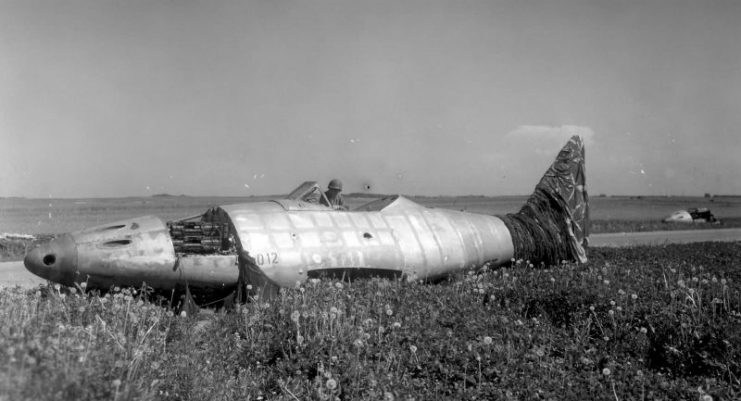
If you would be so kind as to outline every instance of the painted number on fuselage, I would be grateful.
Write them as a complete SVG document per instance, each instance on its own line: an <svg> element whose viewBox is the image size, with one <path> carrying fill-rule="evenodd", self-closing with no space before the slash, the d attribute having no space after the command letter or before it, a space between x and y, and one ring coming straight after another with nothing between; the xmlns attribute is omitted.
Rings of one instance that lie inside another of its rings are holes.
<svg viewBox="0 0 741 401"><path fill-rule="evenodd" d="M255 258L256 264L261 266L267 264L278 264L278 253L274 252L266 252L264 253L256 253Z"/></svg>

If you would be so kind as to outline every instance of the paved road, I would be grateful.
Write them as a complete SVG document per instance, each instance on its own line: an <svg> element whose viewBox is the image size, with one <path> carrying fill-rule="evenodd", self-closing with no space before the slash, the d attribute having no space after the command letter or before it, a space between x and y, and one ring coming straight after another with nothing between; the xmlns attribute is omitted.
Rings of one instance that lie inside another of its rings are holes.
<svg viewBox="0 0 741 401"><path fill-rule="evenodd" d="M642 232L624 233L594 234L590 235L590 247L626 247L640 245L660 245L670 243L682 243L716 241L741 241L741 228L733 229L719 229L697 230ZM28 272L21 261L0 263L0 287L8 287L19 286L29 288L45 282L46 281Z"/></svg>
<svg viewBox="0 0 741 401"><path fill-rule="evenodd" d="M32 274L26 270L22 261L16 261L14 262L4 262L0 263L0 287L10 287L19 286L27 288L30 288L46 282L46 281Z"/></svg>
<svg viewBox="0 0 741 401"><path fill-rule="evenodd" d="M659 245L671 243L714 242L720 241L727 242L741 241L741 228L731 228L729 229L705 229L689 230L618 233L592 234L589 239L590 246L597 247L626 247L640 245Z"/></svg>

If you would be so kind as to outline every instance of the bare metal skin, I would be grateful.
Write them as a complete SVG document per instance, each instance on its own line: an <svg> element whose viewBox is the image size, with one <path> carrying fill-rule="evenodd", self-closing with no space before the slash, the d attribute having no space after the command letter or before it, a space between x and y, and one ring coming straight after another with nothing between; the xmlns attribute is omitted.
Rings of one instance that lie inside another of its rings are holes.
<svg viewBox="0 0 741 401"><path fill-rule="evenodd" d="M107 289L113 286L147 286L160 291L181 290L187 285L192 292L212 299L234 291L239 277L239 255L246 255L265 282L278 287L291 287L308 279L329 274L342 277L367 276L403 276L415 279L434 279L488 264L496 266L508 263L515 256L513 237L502 219L494 216L423 207L401 196L381 198L352 211L338 210L307 200L319 189L315 182L306 182L285 199L224 206L212 209L197 217L166 223L152 215L61 235L33 247L25 257L24 263L28 270L41 277L60 284L87 283L87 288ZM587 207L584 183L571 180L564 188L578 188L583 196L575 206L568 205L565 234L577 260L584 261L585 232L571 227L585 227L589 213L579 214L573 210ZM576 164L583 182L583 149L579 138L575 137L569 142L581 157ZM541 181L554 186L547 173Z"/></svg>

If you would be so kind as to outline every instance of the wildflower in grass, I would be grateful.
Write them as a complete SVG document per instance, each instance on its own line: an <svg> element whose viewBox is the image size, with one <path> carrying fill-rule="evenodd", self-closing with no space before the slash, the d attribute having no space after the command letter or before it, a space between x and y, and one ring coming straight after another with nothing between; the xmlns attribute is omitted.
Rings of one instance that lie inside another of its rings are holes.
<svg viewBox="0 0 741 401"><path fill-rule="evenodd" d="M522 326L524 324L521 320L517 319L519 320L516 320L515 324L519 326Z"/></svg>
<svg viewBox="0 0 741 401"><path fill-rule="evenodd" d="M647 333L647 329L645 327L641 327L640 330L640 331L642 334L646 334Z"/></svg>
<svg viewBox="0 0 741 401"><path fill-rule="evenodd" d="M592 312L596 311L595 310L595 308L593 305L589 307L589 310Z"/></svg>
<svg viewBox="0 0 741 401"><path fill-rule="evenodd" d="M551 283L555 283L555 281L556 281L554 277L550 277L550 279Z"/></svg>
<svg viewBox="0 0 741 401"><path fill-rule="evenodd" d="M82 289L86 289L87 285L87 282L82 282L81 284L80 282L80 286Z"/></svg>
<svg viewBox="0 0 741 401"><path fill-rule="evenodd" d="M338 290L342 290L343 288L343 284L341 282L337 282L335 285L335 288Z"/></svg>
<svg viewBox="0 0 741 401"><path fill-rule="evenodd" d="M610 305L614 307L616 304L617 303L613 300L611 300L610 303Z"/></svg>
<svg viewBox="0 0 741 401"><path fill-rule="evenodd" d="M616 309L619 313L620 312L622 311L622 307L621 306L617 306Z"/></svg>
<svg viewBox="0 0 741 401"><path fill-rule="evenodd" d="M394 395L390 392L386 391L387 392L384 392L383 400L386 401L394 401L395 399Z"/></svg>
<svg viewBox="0 0 741 401"><path fill-rule="evenodd" d="M712 396L708 394L704 394L701 398L702 401L713 401L713 397Z"/></svg>
<svg viewBox="0 0 741 401"><path fill-rule="evenodd" d="M606 279L604 280L603 281L604 285L608 285L608 286L610 285L610 281Z"/></svg>
<svg viewBox="0 0 741 401"><path fill-rule="evenodd" d="M722 280L721 278L721 285L726 286L727 284L727 279L723 278Z"/></svg>
<svg viewBox="0 0 741 401"><path fill-rule="evenodd" d="M387 314L385 315L392 316L393 314L393 310L389 308L387 308L385 312Z"/></svg>
<svg viewBox="0 0 741 401"><path fill-rule="evenodd" d="M335 379L331 378L329 378L326 382L325 384L328 390L335 390L337 387L337 383Z"/></svg>
<svg viewBox="0 0 741 401"><path fill-rule="evenodd" d="M85 311L85 307L84 306L80 306L78 309L79 314L80 313L83 313Z"/></svg>
<svg viewBox="0 0 741 401"><path fill-rule="evenodd" d="M116 380L113 380L112 384L117 390L121 385L121 380L119 379L115 379Z"/></svg>
<svg viewBox="0 0 741 401"><path fill-rule="evenodd" d="M614 310L610 309L608 312L608 313L610 316L614 316L615 313Z"/></svg>
<svg viewBox="0 0 741 401"><path fill-rule="evenodd" d="M483 339L483 343L486 345L491 345L493 340L492 339L491 337L487 336L486 335Z"/></svg>
<svg viewBox="0 0 741 401"><path fill-rule="evenodd" d="M620 296L624 296L626 294L624 290L620 289L619 288L618 293Z"/></svg>
<svg viewBox="0 0 741 401"><path fill-rule="evenodd" d="M637 294L633 293L631 296L632 300L637 300L638 297Z"/></svg>
<svg viewBox="0 0 741 401"><path fill-rule="evenodd" d="M395 322L392 324L392 328L399 328L401 327L401 323L399 322Z"/></svg>
<svg viewBox="0 0 741 401"><path fill-rule="evenodd" d="M453 331L450 329L448 329L446 333L447 337L452 338L453 334Z"/></svg>
<svg viewBox="0 0 741 401"><path fill-rule="evenodd" d="M362 348L363 346L363 341L360 339L356 339L353 343L353 345L357 348Z"/></svg>
<svg viewBox="0 0 741 401"><path fill-rule="evenodd" d="M74 293L75 295L77 291L76 288L72 287L69 288L70 293L74 295Z"/></svg>
<svg viewBox="0 0 741 401"><path fill-rule="evenodd" d="M610 340L610 337L608 336L604 336L603 339L606 343L607 342Z"/></svg>
<svg viewBox="0 0 741 401"><path fill-rule="evenodd" d="M187 312L185 311L181 311L180 316L181 317L185 318L186 316L187 318Z"/></svg>
<svg viewBox="0 0 741 401"><path fill-rule="evenodd" d="M684 280L680 280L682 279L678 280L677 285L681 288L685 288L685 284Z"/></svg>
<svg viewBox="0 0 741 401"><path fill-rule="evenodd" d="M609 376L611 373L610 369L606 367L602 370L602 374L606 376Z"/></svg>
<svg viewBox="0 0 741 401"><path fill-rule="evenodd" d="M409 350L410 348L411 353L415 354L417 350L417 347L414 345L410 345Z"/></svg>
<svg viewBox="0 0 741 401"><path fill-rule="evenodd" d="M291 320L295 322L297 324L299 323L300 313L299 311L293 311L291 315Z"/></svg>

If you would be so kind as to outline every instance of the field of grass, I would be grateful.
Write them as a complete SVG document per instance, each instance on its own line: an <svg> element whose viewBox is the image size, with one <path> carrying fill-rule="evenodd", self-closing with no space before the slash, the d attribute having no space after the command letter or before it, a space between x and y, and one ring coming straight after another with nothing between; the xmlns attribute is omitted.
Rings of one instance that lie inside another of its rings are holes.
<svg viewBox="0 0 741 401"><path fill-rule="evenodd" d="M462 275L437 285L373 279L350 283L320 280L282 291L277 299L256 299L233 312L207 311L182 317L130 290L114 291L103 297L87 295L83 289L46 288L34 290L3 289L0 297L0 400L226 400L477 399L616 400L645 399L732 400L741 397L741 248L738 243L707 243L624 249L591 249L588 264L566 264L548 269L531 268L526 261L515 262L510 267Z"/></svg>

